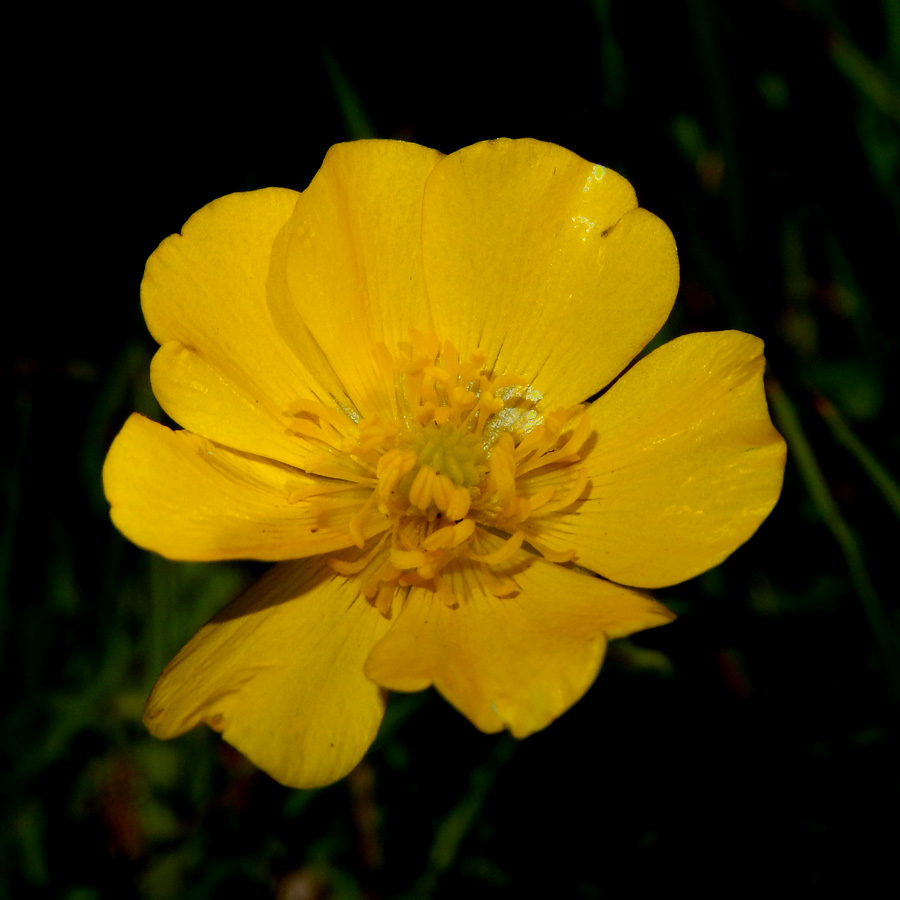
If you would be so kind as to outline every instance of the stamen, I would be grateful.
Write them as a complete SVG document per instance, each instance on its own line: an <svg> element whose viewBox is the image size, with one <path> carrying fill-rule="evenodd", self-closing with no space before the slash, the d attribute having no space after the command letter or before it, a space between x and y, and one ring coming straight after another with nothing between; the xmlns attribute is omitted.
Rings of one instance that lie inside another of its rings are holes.
<svg viewBox="0 0 900 900"><path fill-rule="evenodd" d="M547 486L528 498L530 510L532 512L546 505L553 497L556 492L552 486Z"/></svg>
<svg viewBox="0 0 900 900"><path fill-rule="evenodd" d="M391 609L396 587L393 583L383 582L379 587L378 591L374 599L373 604L378 611L385 617L389 616Z"/></svg>
<svg viewBox="0 0 900 900"><path fill-rule="evenodd" d="M288 503L293 504L315 497L340 493L360 487L358 483L350 482L337 482L333 484L321 483L312 485L292 491L287 498Z"/></svg>
<svg viewBox="0 0 900 900"><path fill-rule="evenodd" d="M328 558L327 563L333 570L342 575L348 576L357 574L367 567L384 545L387 538L386 532L377 543L366 553L356 560L351 561L334 558Z"/></svg>
<svg viewBox="0 0 900 900"><path fill-rule="evenodd" d="M574 480L570 489L560 496L555 498L552 504L541 510L541 514L557 512L566 508L580 499L588 483L588 475L587 470L583 467L579 467L576 471Z"/></svg>
<svg viewBox="0 0 900 900"><path fill-rule="evenodd" d="M463 520L470 510L471 502L471 496L468 490L462 487L454 487L451 492L449 501L443 509L448 518L454 521Z"/></svg>
<svg viewBox="0 0 900 900"><path fill-rule="evenodd" d="M505 541L502 547L492 553L484 554L467 554L467 558L479 562L491 565L495 565L505 562L509 559L521 548L525 535L523 531L518 531Z"/></svg>
<svg viewBox="0 0 900 900"><path fill-rule="evenodd" d="M459 603L456 597L443 577L437 576L434 580L436 592L441 600L448 608L453 609L457 608Z"/></svg>
<svg viewBox="0 0 900 900"><path fill-rule="evenodd" d="M291 416L298 417L306 415L315 417L321 422L327 422L338 432L344 432L351 423L343 413L336 409L330 408L324 404L310 399L297 399L290 404L288 411Z"/></svg>
<svg viewBox="0 0 900 900"><path fill-rule="evenodd" d="M420 550L404 550L396 548L391 549L390 559L392 564L398 568L403 570L408 569L416 569L424 564L426 560L426 554Z"/></svg>
<svg viewBox="0 0 900 900"><path fill-rule="evenodd" d="M425 511L431 505L434 495L433 484L437 474L434 469L429 466L421 466L418 471L410 488L409 493L409 501L420 510Z"/></svg>
<svg viewBox="0 0 900 900"><path fill-rule="evenodd" d="M577 556L577 551L573 549L556 551L552 550L541 542L529 536L528 543L548 561L559 564L571 562L575 560Z"/></svg>
<svg viewBox="0 0 900 900"><path fill-rule="evenodd" d="M468 541L475 532L476 524L474 520L467 518L454 525L440 528L430 534L422 543L422 547L429 551L456 547Z"/></svg>
<svg viewBox="0 0 900 900"><path fill-rule="evenodd" d="M518 587L515 581L511 577L505 576L498 576L489 566L483 565L478 567L478 578L483 583L490 593L496 597L506 597L518 591Z"/></svg>
<svg viewBox="0 0 900 900"><path fill-rule="evenodd" d="M375 503L377 494L373 493L354 516L350 520L348 524L348 531L358 549L363 549L365 545L365 539L362 530L362 525Z"/></svg>
<svg viewBox="0 0 900 900"><path fill-rule="evenodd" d="M571 562L576 551L552 551L540 541L541 522L569 507L582 496L589 481L580 456L592 430L584 406L541 410L542 395L520 374L485 370L485 353L477 348L462 358L456 347L430 332L413 331L395 355L383 342L374 346L375 365L395 413L361 418L353 411L307 399L295 401L286 414L289 428L300 439L320 442L321 453L310 473L335 480L301 485L287 494L290 503L307 502L312 518L356 507L346 527L348 545L364 550L368 531L385 515L385 530L378 542L354 560L328 559L335 573L351 578L376 565L362 587L363 596L387 617L397 588L420 587L434 591L449 609L467 600L451 590L447 566L474 567L479 581L495 596L508 596L518 590L514 575L495 570L515 557L517 569L538 554L553 562ZM509 535L490 553L474 553L485 536L478 526ZM349 490L368 489L368 498L361 504ZM544 479L542 488L525 478L539 472Z"/></svg>

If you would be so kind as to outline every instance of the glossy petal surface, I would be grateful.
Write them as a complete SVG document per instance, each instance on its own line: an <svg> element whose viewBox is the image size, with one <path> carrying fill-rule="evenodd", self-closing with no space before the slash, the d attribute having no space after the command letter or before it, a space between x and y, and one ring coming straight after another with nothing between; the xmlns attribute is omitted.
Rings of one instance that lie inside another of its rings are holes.
<svg viewBox="0 0 900 900"><path fill-rule="evenodd" d="M392 349L408 338L410 328L425 330L432 328L422 271L421 217L424 183L442 154L420 146L393 141L371 140L332 146L320 170L296 205L290 224L276 247L287 290L273 291L269 298L273 317L282 336L302 360L315 360L316 369L332 396L363 414L392 412L385 402L385 382L373 356L374 344L382 342Z"/></svg>
<svg viewBox="0 0 900 900"><path fill-rule="evenodd" d="M678 284L678 261L673 237L662 221L638 207L632 186L615 172L590 163L556 145L531 140L482 142L446 157L434 169L426 184L422 227L426 284L437 331L464 348L481 347L498 372L516 372L530 379L550 406L580 403L611 381L642 349L663 324L673 304Z"/></svg>
<svg viewBox="0 0 900 900"><path fill-rule="evenodd" d="M104 486L115 525L137 544L173 559L201 561L240 558L277 561L336 551L349 546L348 523L371 492L355 486L342 497L343 505L330 504L328 516L321 516L311 501L289 502L290 493L317 485L317 480L296 469L234 451L185 431L174 432L139 415L132 415L116 439L104 465ZM366 538L385 529L385 518L374 514L362 527Z"/></svg>
<svg viewBox="0 0 900 900"><path fill-rule="evenodd" d="M224 738L282 783L296 787L313 787L339 780L355 766L374 738L384 711L384 692L363 675L363 664L372 647L386 631L389 623L356 593L354 584L336 579L321 559L277 565L260 581L199 631L160 676L145 709L145 722L157 737L172 738L204 722L223 734Z"/></svg>
<svg viewBox="0 0 900 900"><path fill-rule="evenodd" d="M183 427L234 448L296 465L304 463L303 447L285 429L285 412L295 399L324 395L324 389L279 336L267 309L271 294L283 289L283 279L270 273L275 239L291 215L300 195L292 190L270 189L229 195L207 205L190 218L180 234L167 237L148 260L141 288L142 304L148 327L161 346L152 366L153 390L164 410Z"/></svg>
<svg viewBox="0 0 900 900"><path fill-rule="evenodd" d="M770 422L762 381L764 365L762 341L748 334L733 332L692 334L667 343L639 362L588 410L596 430L594 444L585 461L590 481L590 495L568 515L548 520L540 538L557 548L577 548L579 564L615 581L640 587L658 587L679 583L718 564L752 535L774 506L780 493L786 452L784 441Z"/></svg>
<svg viewBox="0 0 900 900"><path fill-rule="evenodd" d="M546 726L581 697L597 676L608 640L671 621L673 614L645 595L575 571L538 560L515 577L521 591L509 597L495 597L483 588L471 570L460 572L453 582L456 594L463 599L457 609L450 609L430 591L412 590L392 630L376 645L366 664L366 672L376 683L396 691L417 691L432 685L482 731L495 732L507 727L515 737L523 737Z"/></svg>
<svg viewBox="0 0 900 900"><path fill-rule="evenodd" d="M333 146L306 192L271 189L221 198L198 212L148 260L141 297L149 329L161 346L152 363L152 384L163 408L186 430L177 432L133 415L112 445L103 480L115 524L134 542L171 558L190 560L249 558L281 563L196 635L162 675L148 703L146 721L156 735L170 738L204 721L284 784L307 787L333 782L354 766L376 734L387 690L414 691L433 685L481 730L525 736L544 727L582 697L599 671L608 640L665 623L674 616L637 589L680 582L719 563L753 533L778 499L784 466L785 444L770 423L762 385L762 343L740 332L686 336L656 350L615 381L665 322L677 292L679 260L666 224L642 209L627 180L556 145L497 139L449 155L397 141L362 141ZM609 387L586 411L584 402Z"/></svg>

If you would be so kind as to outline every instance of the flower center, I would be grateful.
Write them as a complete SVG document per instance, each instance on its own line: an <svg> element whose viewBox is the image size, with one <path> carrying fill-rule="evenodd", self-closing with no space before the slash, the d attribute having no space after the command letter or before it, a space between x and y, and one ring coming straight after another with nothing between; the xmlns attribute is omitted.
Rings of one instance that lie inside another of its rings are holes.
<svg viewBox="0 0 900 900"><path fill-rule="evenodd" d="M401 445L385 453L379 461L377 470L379 478L378 492L381 508L398 511L400 506L411 505L425 515L436 511L455 521L463 519L469 511L473 489L479 485L488 470L488 458L481 437L456 424L415 426L397 442ZM403 473L398 482L395 475Z"/></svg>
<svg viewBox="0 0 900 900"><path fill-rule="evenodd" d="M370 485L371 494L349 521L348 542L363 552L354 559L330 559L329 564L342 576L363 575L363 594L387 616L397 589L418 586L435 591L448 606L455 607L467 578L447 577L455 571L471 575L498 596L515 592L515 572L537 556L519 553L524 542L544 557L559 562L573 560L574 552L553 553L540 542L541 522L577 502L587 483L580 452L590 435L590 422L582 406L541 412L541 397L521 375L494 374L485 368L485 354L476 350L464 362L450 343L441 344L435 335L417 333L392 356L384 345L377 346L374 354L391 394L379 398L379 407L392 410L389 418L373 415L361 418L308 402L294 404L291 428L300 435L323 442L347 457L360 471L359 477L320 489L303 489L290 498L319 504L324 513L340 491ZM374 521L382 530L381 537L366 541Z"/></svg>

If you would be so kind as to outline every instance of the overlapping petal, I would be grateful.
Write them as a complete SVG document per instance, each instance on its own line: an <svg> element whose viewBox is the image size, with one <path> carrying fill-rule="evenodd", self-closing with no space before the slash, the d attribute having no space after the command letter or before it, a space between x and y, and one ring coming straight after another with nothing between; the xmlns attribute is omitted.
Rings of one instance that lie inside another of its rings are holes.
<svg viewBox="0 0 900 900"><path fill-rule="evenodd" d="M152 367L153 390L162 407L181 426L231 447L298 466L303 463L302 448L285 427L285 412L293 401L328 394L281 338L272 323L268 308L270 293L284 290L283 279L269 277L275 238L290 217L300 195L290 190L271 189L229 195L209 204L192 216L179 234L168 237L149 258L141 288L142 305L148 328L161 347Z"/></svg>
<svg viewBox="0 0 900 900"><path fill-rule="evenodd" d="M576 548L579 564L617 582L647 588L677 584L718 564L753 534L779 499L786 452L784 440L770 423L763 386L763 344L759 339L738 331L686 335L662 346L635 365L588 410L596 431L593 445L585 459L590 485L588 497L566 514L541 520L540 539L556 549Z"/></svg>
<svg viewBox="0 0 900 900"><path fill-rule="evenodd" d="M379 139L336 145L330 149L318 174L299 198L289 225L274 249L288 289L271 292L269 300L273 318L283 338L302 360L316 360L316 369L332 396L341 404L356 408L363 414L394 415L393 392L388 390L373 352L376 342L384 342L392 351L409 336L410 328L429 330L432 326L423 280L421 231L422 201L426 178L443 154L417 145Z"/></svg>
<svg viewBox="0 0 900 900"><path fill-rule="evenodd" d="M384 712L385 692L363 675L363 664L370 651L387 630L390 624L359 595L353 582L337 580L322 558L278 565L196 634L161 675L146 705L145 722L157 737L172 738L205 721L259 766L288 786L313 787L333 782L348 773L365 753L375 736Z"/></svg>
<svg viewBox="0 0 900 900"><path fill-rule="evenodd" d="M671 311L678 285L678 261L673 237L663 222L638 206L632 187L624 178L555 145L532 140L482 142L446 157L434 168L425 187L422 232L426 284L437 332L465 348L481 347L496 372L516 372L531 380L550 406L580 403L615 378L657 332Z"/></svg>
<svg viewBox="0 0 900 900"><path fill-rule="evenodd" d="M458 608L450 609L431 591L413 588L391 630L374 648L366 664L366 674L378 684L396 691L417 691L432 685L481 730L492 733L507 727L515 737L523 737L548 725L581 697L597 676L608 640L671 621L675 615L641 593L538 559L515 577L520 590L508 597L496 597L487 591L471 568L458 570L452 577L453 590L462 599Z"/></svg>
<svg viewBox="0 0 900 900"><path fill-rule="evenodd" d="M608 640L665 623L674 616L637 589L675 584L715 565L750 536L774 505L780 490L786 450L765 409L761 341L739 332L686 336L653 352L614 383L584 414L577 405L611 383L659 330L674 303L679 268L672 234L660 220L639 207L628 181L553 144L499 139L448 155L412 144L369 140L334 146L306 192L270 190L228 196L205 207L152 255L141 287L145 317L160 347L152 366L153 388L164 409L188 431L176 432L134 415L108 453L103 480L116 525L134 542L174 559L287 559L199 632L162 675L148 703L145 720L156 735L170 738L204 721L285 784L307 787L332 782L353 768L374 737L384 709L384 689L411 691L433 685L480 729L524 736L546 726L581 697L596 677ZM408 432L425 422L464 430L490 413L503 430L497 404L531 422L538 393L546 419L518 446L501 434L488 463L479 438L471 502L448 527L407 501L423 474L435 477ZM459 364L452 344L466 361L477 348L487 358L458 383ZM491 393L523 382L532 387L526 398ZM590 424L565 447L557 429Z"/></svg>
<svg viewBox="0 0 900 900"><path fill-rule="evenodd" d="M103 470L104 486L115 525L135 543L173 559L201 561L244 558L277 561L336 551L351 545L348 526L372 491L353 484L321 505L313 495L291 502L292 495L313 493L317 488L341 486L339 482L326 482L285 465L240 453L185 431L173 431L136 414L130 417L111 447ZM360 523L362 534L367 538L386 529L386 519L375 512Z"/></svg>

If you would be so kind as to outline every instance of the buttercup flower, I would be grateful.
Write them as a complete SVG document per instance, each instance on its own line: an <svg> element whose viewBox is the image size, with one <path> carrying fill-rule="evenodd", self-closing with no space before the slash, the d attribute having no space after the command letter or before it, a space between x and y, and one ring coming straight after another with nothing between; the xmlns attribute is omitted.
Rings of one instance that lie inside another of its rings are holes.
<svg viewBox="0 0 900 900"><path fill-rule="evenodd" d="M153 733L167 739L205 722L284 784L314 787L339 779L359 761L378 731L387 691L417 691L432 685L481 730L524 736L544 727L581 697L597 675L608 640L665 623L673 615L640 590L676 584L716 565L751 535L774 506L780 491L786 449L768 416L762 385L762 343L743 332L691 334L656 349L622 374L666 320L677 290L678 270L674 239L664 223L640 207L626 180L557 146L530 140L479 143L448 156L407 142L365 141L334 146L305 192L271 189L227 196L203 208L150 256L142 286L143 314L160 348L152 363L152 387L164 410L184 429L175 431L134 414L109 451L103 477L114 523L135 543L176 560L258 559L279 564L199 632L162 674L147 704L145 720Z"/></svg>

